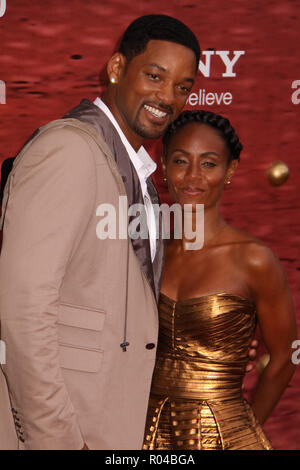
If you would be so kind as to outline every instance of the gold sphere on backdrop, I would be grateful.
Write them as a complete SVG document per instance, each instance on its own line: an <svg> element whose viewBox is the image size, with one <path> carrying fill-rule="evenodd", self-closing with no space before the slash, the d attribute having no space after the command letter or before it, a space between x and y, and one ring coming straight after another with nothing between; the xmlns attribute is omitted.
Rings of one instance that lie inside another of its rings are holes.
<svg viewBox="0 0 300 470"><path fill-rule="evenodd" d="M284 184L287 180L289 176L289 169L287 165L284 162L280 161L274 161L270 166L267 171L267 175L269 182L272 186L278 186Z"/></svg>
<svg viewBox="0 0 300 470"><path fill-rule="evenodd" d="M269 354L265 354L261 356L257 362L256 366L257 372L260 375L269 362L270 358L270 356Z"/></svg>

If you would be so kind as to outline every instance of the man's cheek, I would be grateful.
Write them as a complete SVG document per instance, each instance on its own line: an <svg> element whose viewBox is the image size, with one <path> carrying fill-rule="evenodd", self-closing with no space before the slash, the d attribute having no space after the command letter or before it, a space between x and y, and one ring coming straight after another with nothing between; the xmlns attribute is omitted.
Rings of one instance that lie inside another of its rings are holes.
<svg viewBox="0 0 300 470"><path fill-rule="evenodd" d="M183 96L179 98L178 97L177 104L178 113L179 115L186 104L187 100L187 97L185 96Z"/></svg>

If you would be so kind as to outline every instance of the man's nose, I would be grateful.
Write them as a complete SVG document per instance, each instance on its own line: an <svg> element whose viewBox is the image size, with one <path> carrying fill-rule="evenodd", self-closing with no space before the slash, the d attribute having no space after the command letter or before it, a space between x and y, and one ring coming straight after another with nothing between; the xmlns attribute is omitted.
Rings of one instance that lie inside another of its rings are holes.
<svg viewBox="0 0 300 470"><path fill-rule="evenodd" d="M168 82L169 83L164 83L159 89L157 92L157 97L159 101L163 104L170 106L174 105L175 99L175 93L174 89L173 84Z"/></svg>

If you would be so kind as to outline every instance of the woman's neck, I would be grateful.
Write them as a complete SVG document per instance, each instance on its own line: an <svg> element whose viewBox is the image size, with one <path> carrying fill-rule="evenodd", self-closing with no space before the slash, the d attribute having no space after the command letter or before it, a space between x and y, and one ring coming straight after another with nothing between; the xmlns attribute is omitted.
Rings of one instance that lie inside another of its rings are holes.
<svg viewBox="0 0 300 470"><path fill-rule="evenodd" d="M182 251L186 251L204 248L214 243L217 239L220 233L227 224L221 216L219 211L219 207L216 206L208 209L204 209L203 213L199 212L198 214L194 212L187 214L183 220L182 231L182 237L179 241L181 246Z"/></svg>

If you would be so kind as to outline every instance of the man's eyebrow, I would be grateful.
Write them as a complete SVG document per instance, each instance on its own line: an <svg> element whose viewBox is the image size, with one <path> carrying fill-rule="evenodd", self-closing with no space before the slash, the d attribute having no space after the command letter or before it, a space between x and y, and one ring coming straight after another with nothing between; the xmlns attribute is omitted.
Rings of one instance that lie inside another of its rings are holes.
<svg viewBox="0 0 300 470"><path fill-rule="evenodd" d="M163 67L155 63L151 63L148 65L156 68L157 68L161 71L166 72L167 70Z"/></svg>
<svg viewBox="0 0 300 470"><path fill-rule="evenodd" d="M167 72L167 69L166 69L158 64L154 63L147 64L150 65L148 66L154 67L163 72ZM186 77L182 80L183 82L187 81L193 83L194 83L194 79L190 77Z"/></svg>

